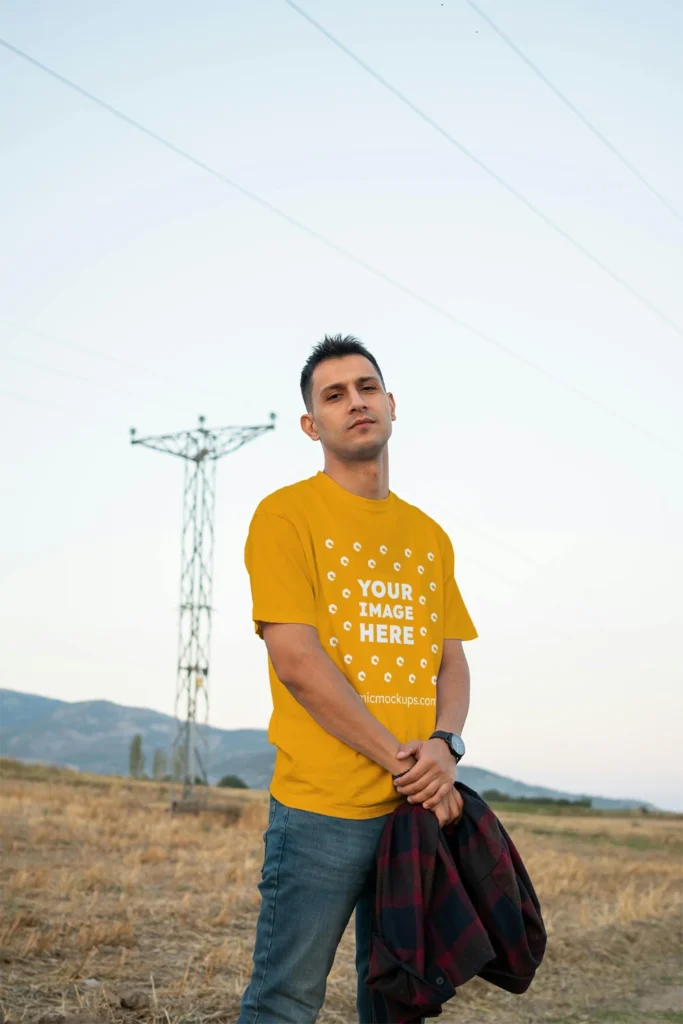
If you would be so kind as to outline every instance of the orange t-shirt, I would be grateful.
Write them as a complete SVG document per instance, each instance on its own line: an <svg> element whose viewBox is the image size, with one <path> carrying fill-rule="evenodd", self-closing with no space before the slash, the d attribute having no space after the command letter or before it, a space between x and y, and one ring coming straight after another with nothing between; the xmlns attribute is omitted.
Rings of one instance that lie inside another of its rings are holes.
<svg viewBox="0 0 683 1024"><path fill-rule="evenodd" d="M402 743L415 739L427 739L436 726L436 686L444 639L472 640L478 636L454 578L454 552L448 536L435 521L391 492L386 499L367 499L346 491L321 471L314 476L274 492L260 503L251 521L244 557L250 578L255 629L262 636L260 622L301 623L316 627L322 647L361 697L370 712ZM389 813L401 802L388 771L324 730L279 680L269 659L273 711L267 736L277 749L271 794L290 807L346 818L365 819Z"/></svg>

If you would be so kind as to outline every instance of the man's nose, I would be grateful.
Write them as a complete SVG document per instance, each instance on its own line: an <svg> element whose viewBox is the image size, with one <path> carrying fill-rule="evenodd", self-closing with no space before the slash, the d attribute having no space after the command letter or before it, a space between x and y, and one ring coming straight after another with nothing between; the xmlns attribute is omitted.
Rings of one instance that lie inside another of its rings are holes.
<svg viewBox="0 0 683 1024"><path fill-rule="evenodd" d="M364 394L360 391L352 387L349 392L350 409L355 410L360 409L364 410L367 409L367 405Z"/></svg>

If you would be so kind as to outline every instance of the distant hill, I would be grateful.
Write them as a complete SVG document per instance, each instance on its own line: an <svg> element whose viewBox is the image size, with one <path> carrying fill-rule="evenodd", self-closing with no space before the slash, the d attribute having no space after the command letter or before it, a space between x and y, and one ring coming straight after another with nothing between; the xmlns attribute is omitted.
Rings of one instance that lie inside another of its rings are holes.
<svg viewBox="0 0 683 1024"><path fill-rule="evenodd" d="M157 748L169 751L174 730L173 718L149 709L128 707L105 701L67 702L0 688L0 755L26 761L72 767L86 773L127 775L130 740L139 732L142 736L147 768L151 768L152 757ZM268 743L266 731L257 729L225 730L211 727L208 731L210 781L216 781L225 774L238 774L251 788L268 789L274 765L274 748ZM524 783L487 770L462 763L458 771L459 779L479 792L494 789L514 797L545 797L575 800L591 794L573 794ZM654 807L641 801L592 797L593 807L605 809L626 809L643 806Z"/></svg>
<svg viewBox="0 0 683 1024"><path fill-rule="evenodd" d="M158 748L169 751L174 733L173 717L149 709L128 707L105 701L65 702L0 688L0 750L3 756L71 767L98 774L128 774L129 743L136 733L142 734L147 769L150 769L154 751ZM228 730L208 728L210 775L213 780L249 765L251 757L256 757L257 775L251 770L245 780L253 788L265 788L272 772L273 752L265 730L252 729Z"/></svg>

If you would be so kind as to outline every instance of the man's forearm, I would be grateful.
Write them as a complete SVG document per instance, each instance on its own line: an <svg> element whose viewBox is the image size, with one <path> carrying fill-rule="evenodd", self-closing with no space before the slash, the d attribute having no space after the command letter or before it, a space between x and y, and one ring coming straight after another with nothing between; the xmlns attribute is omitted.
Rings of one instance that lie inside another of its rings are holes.
<svg viewBox="0 0 683 1024"><path fill-rule="evenodd" d="M470 699L470 677L469 668L464 653L460 653L443 661L437 679L436 729L461 734L468 714Z"/></svg>
<svg viewBox="0 0 683 1024"><path fill-rule="evenodd" d="M309 713L321 727L341 741L394 774L406 771L414 762L413 758L397 760L396 755L401 745L388 729L375 719L346 678L321 648L306 654L289 674L287 681L282 680L292 695Z"/></svg>

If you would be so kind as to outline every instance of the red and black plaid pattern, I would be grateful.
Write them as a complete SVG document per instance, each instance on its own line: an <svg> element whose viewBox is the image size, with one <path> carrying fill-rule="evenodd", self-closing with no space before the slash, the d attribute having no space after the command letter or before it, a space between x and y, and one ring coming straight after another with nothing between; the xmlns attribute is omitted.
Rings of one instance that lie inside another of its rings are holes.
<svg viewBox="0 0 683 1024"><path fill-rule="evenodd" d="M369 970L366 980L373 993L373 1024L418 1024L423 1017L439 1016L442 1004L455 995L457 988L477 975L510 992L526 992L545 953L546 937L539 902L516 847L494 813L475 791L456 781L463 800L463 815L457 823L441 830L432 811L405 802L388 818L380 842L377 861L377 889Z"/></svg>

